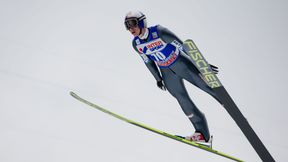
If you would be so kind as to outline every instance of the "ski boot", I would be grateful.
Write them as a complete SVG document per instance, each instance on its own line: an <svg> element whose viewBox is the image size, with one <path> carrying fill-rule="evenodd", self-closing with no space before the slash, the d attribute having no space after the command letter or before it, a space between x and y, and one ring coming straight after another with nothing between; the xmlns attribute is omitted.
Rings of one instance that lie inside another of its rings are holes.
<svg viewBox="0 0 288 162"><path fill-rule="evenodd" d="M212 144L213 136L212 136L207 140L205 140L204 135L200 132L196 132L191 136L186 136L185 139L191 141L195 142L199 144L204 145L208 147L212 148Z"/></svg>

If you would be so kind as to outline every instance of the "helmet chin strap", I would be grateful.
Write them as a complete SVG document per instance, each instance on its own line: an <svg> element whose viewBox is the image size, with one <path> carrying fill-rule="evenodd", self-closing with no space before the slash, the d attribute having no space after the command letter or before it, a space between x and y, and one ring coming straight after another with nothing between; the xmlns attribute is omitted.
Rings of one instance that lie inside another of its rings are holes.
<svg viewBox="0 0 288 162"><path fill-rule="evenodd" d="M141 36L143 31L142 28L138 27L140 28L140 35L138 36Z"/></svg>

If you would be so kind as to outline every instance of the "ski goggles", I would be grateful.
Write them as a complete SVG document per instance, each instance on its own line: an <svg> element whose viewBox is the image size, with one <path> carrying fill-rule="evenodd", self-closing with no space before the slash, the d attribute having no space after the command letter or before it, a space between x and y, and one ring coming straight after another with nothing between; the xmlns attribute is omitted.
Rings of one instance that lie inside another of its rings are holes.
<svg viewBox="0 0 288 162"><path fill-rule="evenodd" d="M125 21L125 26L128 31L131 27L132 28L137 27L138 26L138 22L137 18L130 18L126 20Z"/></svg>

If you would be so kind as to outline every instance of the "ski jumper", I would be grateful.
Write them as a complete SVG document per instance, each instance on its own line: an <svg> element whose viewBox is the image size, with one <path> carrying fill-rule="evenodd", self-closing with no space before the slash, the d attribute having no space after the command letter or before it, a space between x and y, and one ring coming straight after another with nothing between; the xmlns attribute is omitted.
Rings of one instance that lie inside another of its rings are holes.
<svg viewBox="0 0 288 162"><path fill-rule="evenodd" d="M191 58L182 50L182 46L183 42L174 34L166 28L159 25L151 27L148 28L148 34L146 39L142 39L137 36L133 39L133 47L140 55L148 68L156 80L159 81L163 80L166 87L170 94L176 98L182 109L193 125L196 131L197 132L201 132L204 136L206 140L209 140L210 135L207 122L205 116L196 106L192 101L189 96L187 91L184 85L183 79L184 79L206 92L212 96L218 101L217 97L213 90L204 82L200 76L200 73L190 60Z"/></svg>

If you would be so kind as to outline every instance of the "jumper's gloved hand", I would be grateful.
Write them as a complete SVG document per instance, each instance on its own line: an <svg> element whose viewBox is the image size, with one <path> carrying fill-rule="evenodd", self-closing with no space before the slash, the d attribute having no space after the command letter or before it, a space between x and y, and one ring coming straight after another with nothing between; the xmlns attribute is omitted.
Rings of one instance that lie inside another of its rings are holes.
<svg viewBox="0 0 288 162"><path fill-rule="evenodd" d="M157 81L157 85L160 89L165 91L166 90L166 86L164 84L163 80L159 81Z"/></svg>
<svg viewBox="0 0 288 162"><path fill-rule="evenodd" d="M211 64L209 64L212 70L215 74L218 74L218 67Z"/></svg>

